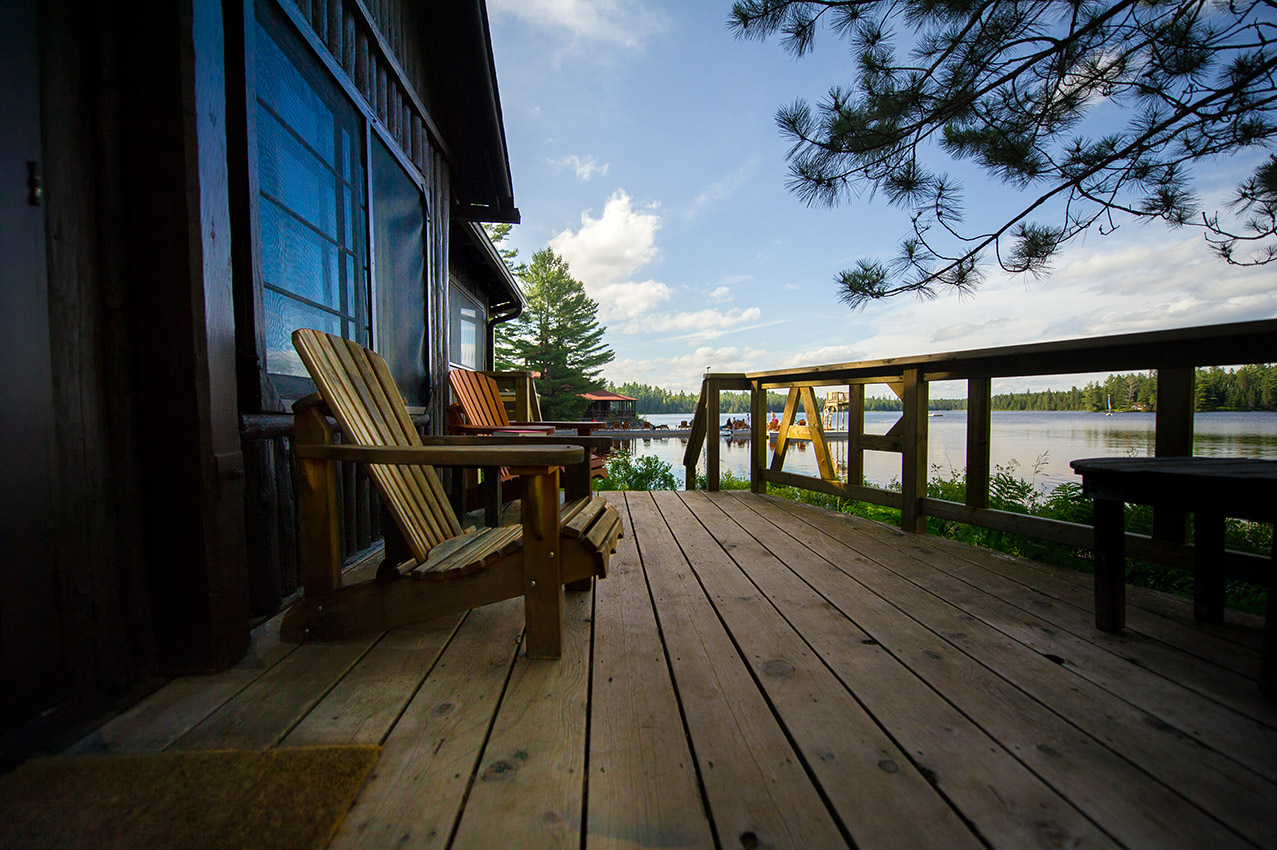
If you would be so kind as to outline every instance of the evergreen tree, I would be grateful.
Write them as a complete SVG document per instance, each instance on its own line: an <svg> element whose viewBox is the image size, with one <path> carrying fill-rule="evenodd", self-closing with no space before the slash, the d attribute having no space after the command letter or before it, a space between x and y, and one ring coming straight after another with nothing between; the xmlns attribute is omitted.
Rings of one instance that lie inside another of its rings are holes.
<svg viewBox="0 0 1277 850"><path fill-rule="evenodd" d="M509 223L490 223L483 226L493 244L507 267L516 277L520 277L525 273L527 268L526 264L518 261L518 250L507 246L503 243L509 238L513 225Z"/></svg>
<svg viewBox="0 0 1277 850"><path fill-rule="evenodd" d="M583 285L571 276L567 263L547 248L536 253L522 274L523 288L529 306L518 318L499 326L495 352L498 369L527 369L541 373L536 382L543 417L549 420L568 420L578 418L588 404L579 393L601 388L600 368L614 358L612 350L602 340L605 328L597 322L598 305L586 293Z"/></svg>
<svg viewBox="0 0 1277 850"><path fill-rule="evenodd" d="M737 0L728 23L739 37L762 39L779 31L784 48L798 57L811 50L822 18L851 45L853 83L833 89L815 108L801 100L780 109L775 119L790 142L791 189L807 203L829 205L875 193L910 212L912 223L892 263L867 258L839 276L841 296L852 307L908 291L930 296L949 287L968 292L979 283L988 256L1008 272L1045 273L1058 247L1090 229L1111 230L1123 219L1163 219L1169 226L1201 226L1214 251L1228 263L1257 264L1277 259L1277 157L1269 155L1237 189L1230 220L1198 206L1191 179L1193 164L1250 148L1271 151L1277 139L1277 29L1272 0L1240 0L1228 3L1197 0L988 0ZM991 177L1020 191L1021 199L1005 218L964 232L961 185L922 161L941 154L972 162Z"/></svg>

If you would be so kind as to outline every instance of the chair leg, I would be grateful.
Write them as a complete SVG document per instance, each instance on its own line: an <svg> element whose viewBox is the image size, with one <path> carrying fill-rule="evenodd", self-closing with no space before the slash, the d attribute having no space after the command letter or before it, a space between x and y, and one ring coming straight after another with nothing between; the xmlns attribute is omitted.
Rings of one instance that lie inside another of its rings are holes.
<svg viewBox="0 0 1277 850"><path fill-rule="evenodd" d="M302 458L296 462L294 488L300 527L298 542L301 578L306 596L315 596L330 592L341 586L342 557L339 537L338 504L335 464L329 461ZM299 403L295 408L295 442L299 445L332 445L332 438L326 420L316 407Z"/></svg>
<svg viewBox="0 0 1277 850"><path fill-rule="evenodd" d="M385 581L402 577L398 570L399 565L413 557L410 547L390 512L382 504L382 525L384 537L384 557L377 570L377 580Z"/></svg>
<svg viewBox="0 0 1277 850"><path fill-rule="evenodd" d="M549 467L543 474L529 475L523 470L523 528L524 587L527 654L529 658L558 659L561 654L563 593L559 531L558 469Z"/></svg>

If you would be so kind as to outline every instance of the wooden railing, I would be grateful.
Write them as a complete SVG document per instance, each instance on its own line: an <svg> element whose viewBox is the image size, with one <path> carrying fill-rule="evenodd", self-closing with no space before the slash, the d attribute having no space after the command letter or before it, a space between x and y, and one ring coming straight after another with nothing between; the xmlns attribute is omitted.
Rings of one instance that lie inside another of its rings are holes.
<svg viewBox="0 0 1277 850"><path fill-rule="evenodd" d="M704 379L684 460L688 490L696 487L696 468L705 448L707 489L720 489L720 440L705 438L718 428L721 391L751 392L750 480L752 492L764 493L769 482L900 509L902 530L925 534L927 517L951 520L1084 548L1093 547L1092 526L989 509L991 381L995 378L1084 373L1157 370L1155 456L1192 455L1195 368L1199 367L1277 362L1277 319L1193 328L748 373L711 373ZM933 381L967 381L966 503L927 497L928 387ZM1192 546L1185 544L1185 514L1161 512L1155 514L1153 536L1127 534L1128 555L1156 563L1192 567ZM847 481L838 480L817 410L814 387L847 387L848 419ZM903 401L900 420L884 435L864 434L864 389L869 384L887 384ZM902 456L901 488L893 491L863 483L864 451L895 452ZM810 439L821 477L784 472L783 465L789 443L796 438ZM1266 581L1266 558L1229 551L1226 557L1229 576L1252 581ZM766 392L781 389L790 391L769 465ZM807 425L795 424L802 409Z"/></svg>

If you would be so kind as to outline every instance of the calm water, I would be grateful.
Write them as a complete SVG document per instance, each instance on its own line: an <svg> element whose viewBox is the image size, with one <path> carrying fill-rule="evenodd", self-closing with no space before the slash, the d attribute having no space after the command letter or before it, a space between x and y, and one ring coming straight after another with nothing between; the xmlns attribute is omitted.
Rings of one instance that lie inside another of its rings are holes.
<svg viewBox="0 0 1277 850"><path fill-rule="evenodd" d="M1015 466L1017 474L1047 488L1068 480L1078 480L1067 463L1073 459L1104 456L1152 456L1154 447L1154 413L1105 414L1077 412L994 412L991 420L992 462L995 466ZM1199 413L1195 416L1194 455L1277 459L1277 412ZM929 418L929 464L940 468L932 476L948 477L951 469L962 470L965 465L966 411L945 411ZM687 438L616 440L637 455L653 455L670 463L681 487L683 480L683 459ZM883 485L900 476L900 456L891 453L865 452L865 473L868 483ZM749 471L749 442L721 437L721 467L747 479ZM785 471L818 476L814 455L808 443L797 443L787 451ZM865 413L867 433L884 434L898 417L897 413ZM829 439L840 474L845 477L846 438ZM653 424L676 425L693 417L690 413L645 416ZM705 471L704 452L698 470Z"/></svg>

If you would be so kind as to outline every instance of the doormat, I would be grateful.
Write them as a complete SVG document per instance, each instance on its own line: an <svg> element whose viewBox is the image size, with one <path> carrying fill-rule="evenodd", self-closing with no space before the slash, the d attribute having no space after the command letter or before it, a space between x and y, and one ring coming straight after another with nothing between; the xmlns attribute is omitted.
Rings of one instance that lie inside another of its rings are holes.
<svg viewBox="0 0 1277 850"><path fill-rule="evenodd" d="M381 748L352 746L240 751L181 752L146 755L118 755L36 759L0 777L0 846L9 850L127 850L159 850L163 848L270 848L274 850L324 850L367 779Z"/></svg>

